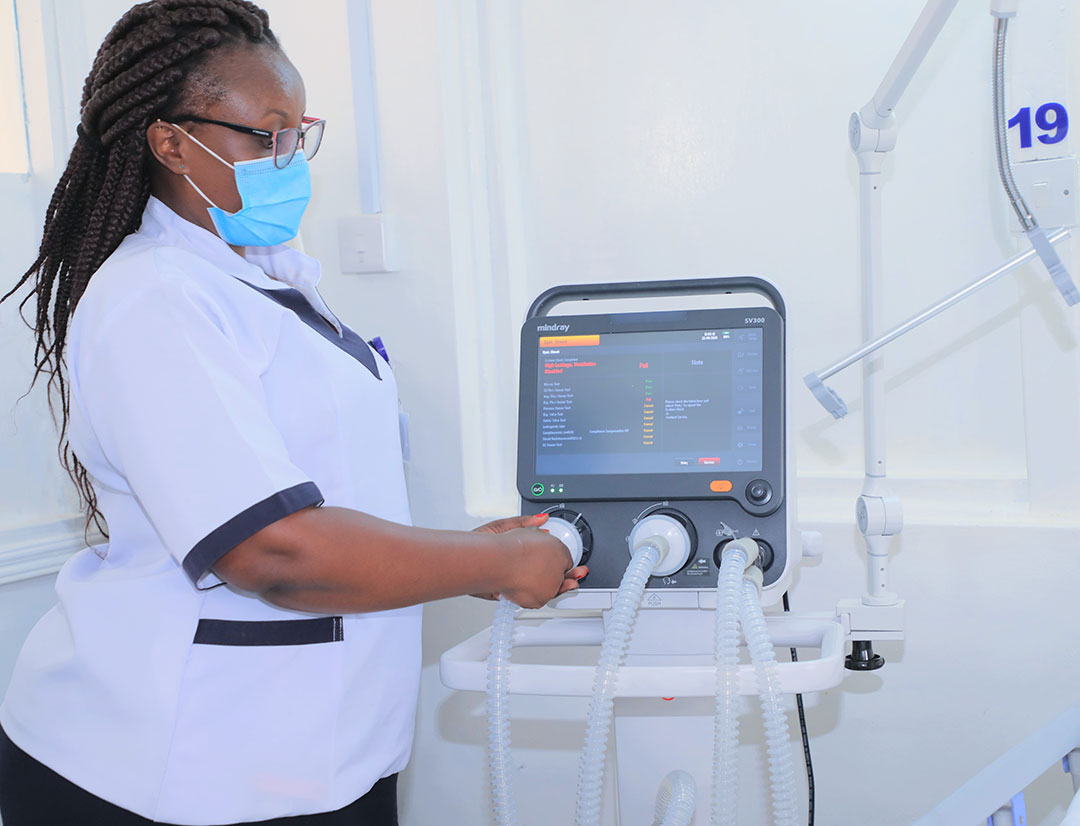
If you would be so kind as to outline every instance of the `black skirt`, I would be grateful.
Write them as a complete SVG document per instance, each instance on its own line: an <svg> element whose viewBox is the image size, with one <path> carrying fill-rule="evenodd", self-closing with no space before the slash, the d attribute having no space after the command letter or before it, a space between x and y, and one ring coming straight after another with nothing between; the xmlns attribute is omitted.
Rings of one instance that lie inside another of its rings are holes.
<svg viewBox="0 0 1080 826"><path fill-rule="evenodd" d="M151 826L160 822L147 819L102 800L62 777L18 748L0 728L0 818L5 826ZM398 826L396 792L397 774L378 781L366 795L342 809L325 813L287 817L247 823L243 826Z"/></svg>

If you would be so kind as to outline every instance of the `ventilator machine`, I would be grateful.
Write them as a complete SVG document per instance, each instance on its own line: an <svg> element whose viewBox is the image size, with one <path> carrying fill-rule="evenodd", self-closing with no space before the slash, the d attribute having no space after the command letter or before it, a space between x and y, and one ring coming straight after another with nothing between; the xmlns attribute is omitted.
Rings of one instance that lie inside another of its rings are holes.
<svg viewBox="0 0 1080 826"><path fill-rule="evenodd" d="M844 630L833 618L765 617L761 607L778 604L803 553L803 539L795 530L788 481L791 477L785 414L785 305L773 284L754 276L656 282L556 287L537 298L522 329L517 481L522 513L547 513L545 529L565 543L575 563L590 567L579 588L554 601L559 609L600 611L602 617L551 618L538 626L514 628L516 606L501 600L494 627L446 653L440 665L447 686L488 690L493 798L499 824L517 823L509 762L508 692L591 697L578 782L576 823L599 824L605 759L616 700L646 700L632 717L614 719L622 823L644 823L655 806L660 823L689 823L698 787L711 798L715 822L735 824L739 694L760 694L766 726L775 822L792 826L803 821L782 694L831 688L843 674ZM569 302L633 303L649 299L711 296L724 297L728 306L703 309L553 315L550 311ZM511 647L601 645L598 666L511 664ZM714 720L673 716L664 698L716 697ZM778 662L773 645L817 647L820 657L795 663ZM694 776L682 767L694 749L713 752L694 765L713 765L711 777ZM743 637L753 662L740 665L738 650ZM668 731L672 743L657 742L655 730ZM672 725L691 727L676 737Z"/></svg>

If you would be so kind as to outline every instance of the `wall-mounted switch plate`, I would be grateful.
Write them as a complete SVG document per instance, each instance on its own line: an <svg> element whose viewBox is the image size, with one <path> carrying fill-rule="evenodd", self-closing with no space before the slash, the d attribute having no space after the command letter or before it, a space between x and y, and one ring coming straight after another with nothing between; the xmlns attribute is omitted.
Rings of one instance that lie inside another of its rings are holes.
<svg viewBox="0 0 1080 826"><path fill-rule="evenodd" d="M384 213L339 217L339 262L342 273L365 273L394 272L398 270L393 219Z"/></svg>
<svg viewBox="0 0 1080 826"><path fill-rule="evenodd" d="M1040 226L1048 229L1077 226L1077 160L1075 156L1014 163L1012 167L1014 178L1021 193ZM1010 225L1015 232L1020 232L1020 224L1011 208L1007 206L1010 216Z"/></svg>

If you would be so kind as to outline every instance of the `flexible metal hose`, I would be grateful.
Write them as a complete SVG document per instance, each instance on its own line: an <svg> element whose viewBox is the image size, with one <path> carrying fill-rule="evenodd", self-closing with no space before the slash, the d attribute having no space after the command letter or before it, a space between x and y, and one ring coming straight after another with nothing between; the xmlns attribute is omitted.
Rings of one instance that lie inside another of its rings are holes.
<svg viewBox="0 0 1080 826"><path fill-rule="evenodd" d="M1035 229L1038 224L1017 186L1013 177L1008 145L1008 129L1005 105L1005 69L1006 39L1008 20L1004 18L997 18L995 29L995 44L993 62L993 102L996 152L999 174L1007 196L1025 232Z"/></svg>

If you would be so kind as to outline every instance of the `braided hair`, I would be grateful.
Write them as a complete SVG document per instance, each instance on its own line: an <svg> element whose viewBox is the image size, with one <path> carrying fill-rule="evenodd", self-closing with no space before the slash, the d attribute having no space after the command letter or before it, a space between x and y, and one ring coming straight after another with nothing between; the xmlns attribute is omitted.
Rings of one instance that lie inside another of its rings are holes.
<svg viewBox="0 0 1080 826"><path fill-rule="evenodd" d="M103 41L84 85L76 142L48 206L38 256L13 288L0 298L2 303L33 278L30 292L19 305L20 313L31 299L36 297L34 385L43 373L48 376L48 397L55 420L59 400L59 458L75 485L87 514L87 529L92 523L105 534L107 530L85 468L71 450L67 437L71 401L64 367L64 349L70 318L92 275L127 235L137 230L150 194L150 155L145 132L157 118L168 119L171 113L224 99L227 92L208 70L213 58L232 48L259 45L279 48L265 11L247 0L152 0L134 6L118 21Z"/></svg>

